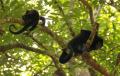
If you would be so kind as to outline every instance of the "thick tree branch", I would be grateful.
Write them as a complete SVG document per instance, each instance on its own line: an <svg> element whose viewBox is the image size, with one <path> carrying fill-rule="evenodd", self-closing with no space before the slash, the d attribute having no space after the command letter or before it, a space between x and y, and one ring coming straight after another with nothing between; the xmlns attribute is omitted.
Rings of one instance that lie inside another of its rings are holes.
<svg viewBox="0 0 120 76"><path fill-rule="evenodd" d="M40 27L40 30L46 33L52 37L59 45L63 48L66 46L64 42L64 39L59 36L54 32L52 31L47 27ZM24 24L24 21L22 19L18 18L9 18L11 17L4 19L0 19L0 24L9 23L18 23L22 25ZM38 25L40 25L39 23Z"/></svg>
<svg viewBox="0 0 120 76"><path fill-rule="evenodd" d="M24 21L22 19L18 18L16 18L8 17L4 19L0 19L0 24L11 23L18 23L22 25L23 23L24 25Z"/></svg>
<svg viewBox="0 0 120 76"><path fill-rule="evenodd" d="M27 50L29 50L33 52L45 55L51 56L49 52L47 50L47 52L42 50L31 47L29 47L25 45L22 43L14 43L12 44L0 45L0 52L4 52L11 49L17 48L21 48Z"/></svg>
<svg viewBox="0 0 120 76"><path fill-rule="evenodd" d="M82 54L82 58L84 62L87 62L85 63L89 65L99 72L105 76L113 76L109 74L106 69L97 63L96 60L94 60L88 52L86 52Z"/></svg>
<svg viewBox="0 0 120 76"><path fill-rule="evenodd" d="M90 18L92 26L93 26L92 29L91 33L86 43L85 48L86 46L86 51L88 50L92 43L95 35L98 30L99 24L94 21L93 12L92 8L88 3L86 0L78 0L80 1L86 6L89 11ZM107 71L107 70L100 65L96 63L96 62L87 51L86 53L85 51L82 55L83 62L84 60L85 62L96 70L98 71L105 76L111 76Z"/></svg>
<svg viewBox="0 0 120 76"><path fill-rule="evenodd" d="M59 64L58 60L57 59L53 54L48 51L38 49L31 47L29 47L21 43L13 43L15 44L11 44L1 45L0 48L0 52L4 52L11 49L17 48L21 48L26 50L27 52L27 50L37 53L49 56L50 58L51 56L51 60L52 59L54 63L56 68L62 71L63 71L64 75L65 74L60 65Z"/></svg>
<svg viewBox="0 0 120 76"><path fill-rule="evenodd" d="M36 48L30 47L26 45L25 45L22 43L12 43L14 44L10 44L2 45L0 47L0 52L4 52L11 49L17 48L21 48L27 50L25 51L30 51L41 54L46 55L50 57L52 58L50 59L52 59L54 63L56 68L59 69L61 69L62 70L60 65L59 64L59 63L57 59L52 52L45 50L41 50Z"/></svg>
<svg viewBox="0 0 120 76"><path fill-rule="evenodd" d="M94 69L98 71L105 76L111 76L107 71L107 70L97 63L96 60L94 60L88 52L84 52L82 55L82 57L83 61L84 61L89 65L93 67ZM87 41L85 46L87 47L86 50L88 50L92 42L96 32L95 29L97 29L98 28L98 24L97 23L95 28L94 26L94 30L92 32L95 32L92 34L90 34L90 36L88 40Z"/></svg>

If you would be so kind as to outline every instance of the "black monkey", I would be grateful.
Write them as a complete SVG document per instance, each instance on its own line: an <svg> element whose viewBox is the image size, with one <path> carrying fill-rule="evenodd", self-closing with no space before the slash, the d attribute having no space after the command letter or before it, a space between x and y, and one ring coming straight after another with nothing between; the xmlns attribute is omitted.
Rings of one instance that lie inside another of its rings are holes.
<svg viewBox="0 0 120 76"><path fill-rule="evenodd" d="M86 43L86 42L88 39L90 35L91 31L87 30L81 30L81 33L70 41L68 44L67 48L64 48L62 53L59 59L60 63L64 63L63 64L70 60L73 55L75 55L82 54L85 50L84 51L84 46ZM90 47L88 51L89 52L93 50L95 50L100 49L103 45L103 39L96 34L93 40L93 42Z"/></svg>
<svg viewBox="0 0 120 76"><path fill-rule="evenodd" d="M27 30L30 31L34 30L35 29L37 24L38 24L39 19L42 20L42 26L46 25L45 24L45 18L41 16L40 17L38 11L34 10L27 10L25 14L25 15L22 16L22 18L24 22L24 26L21 30L17 31L16 32L12 31L12 27L16 28L14 24L11 24L9 28L9 31L14 34L19 34Z"/></svg>

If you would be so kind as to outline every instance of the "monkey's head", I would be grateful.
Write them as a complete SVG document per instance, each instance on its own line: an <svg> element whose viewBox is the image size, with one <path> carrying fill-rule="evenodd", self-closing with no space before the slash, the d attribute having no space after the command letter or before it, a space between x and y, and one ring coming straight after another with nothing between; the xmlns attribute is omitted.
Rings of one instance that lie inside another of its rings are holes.
<svg viewBox="0 0 120 76"><path fill-rule="evenodd" d="M61 50L63 50L63 51L59 59L59 62L63 64L70 60L73 55L73 50L72 52L69 48L65 48Z"/></svg>
<svg viewBox="0 0 120 76"><path fill-rule="evenodd" d="M34 10L27 10L25 14L25 15L22 16L23 21L24 19L25 24L30 24L28 23L36 22L37 21L38 23L39 19L39 15L38 11Z"/></svg>

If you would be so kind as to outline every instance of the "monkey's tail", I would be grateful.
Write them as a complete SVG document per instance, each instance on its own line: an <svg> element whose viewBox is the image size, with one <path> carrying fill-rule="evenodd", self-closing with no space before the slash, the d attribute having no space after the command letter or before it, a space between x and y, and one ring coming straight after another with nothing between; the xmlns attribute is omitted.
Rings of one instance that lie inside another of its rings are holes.
<svg viewBox="0 0 120 76"><path fill-rule="evenodd" d="M63 64L69 61L73 55L73 51L70 51L69 54L65 51L63 51L59 59L59 62Z"/></svg>
<svg viewBox="0 0 120 76"><path fill-rule="evenodd" d="M9 27L9 31L13 34L19 34L25 31L26 29L27 31L28 26L24 26L21 30L17 31L12 31L13 28L17 29L16 28L14 24L11 24Z"/></svg>

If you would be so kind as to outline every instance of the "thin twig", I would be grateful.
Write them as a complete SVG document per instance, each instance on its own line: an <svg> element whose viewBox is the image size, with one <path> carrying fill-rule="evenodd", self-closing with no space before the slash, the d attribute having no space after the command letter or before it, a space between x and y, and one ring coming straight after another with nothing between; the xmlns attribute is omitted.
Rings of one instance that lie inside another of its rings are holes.
<svg viewBox="0 0 120 76"><path fill-rule="evenodd" d="M94 26L94 20L92 7L90 6L86 0L78 0L80 1L84 4L89 11L90 18L92 26L93 24Z"/></svg>
<svg viewBox="0 0 120 76"><path fill-rule="evenodd" d="M68 19L64 18L64 19L66 23L66 25L67 25L71 35L72 35L74 38L75 34L71 26L73 24L70 24L70 21ZM57 6L63 17L65 17L65 14L62 8L59 3L55 0L54 1L54 2Z"/></svg>

